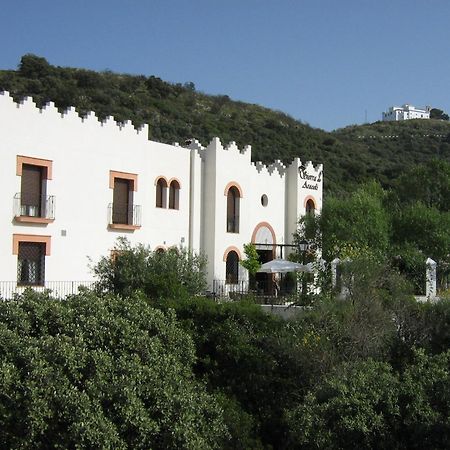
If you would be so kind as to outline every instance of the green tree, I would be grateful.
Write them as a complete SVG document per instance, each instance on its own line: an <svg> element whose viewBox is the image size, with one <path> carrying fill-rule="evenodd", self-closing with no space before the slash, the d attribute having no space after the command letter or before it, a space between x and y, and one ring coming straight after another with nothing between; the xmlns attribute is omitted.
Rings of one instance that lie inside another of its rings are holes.
<svg viewBox="0 0 450 450"><path fill-rule="evenodd" d="M26 77L33 79L41 79L51 74L52 70L52 66L48 63L46 59L32 54L25 54L21 59L19 66L19 72L21 76Z"/></svg>
<svg viewBox="0 0 450 450"><path fill-rule="evenodd" d="M387 364L369 360L344 365L336 370L306 396L304 402L288 414L288 419L291 426L290 430L292 447L297 448L358 449L367 449L371 448L386 449L397 448L392 445L391 424L399 414L398 397L398 379Z"/></svg>
<svg viewBox="0 0 450 450"><path fill-rule="evenodd" d="M249 274L252 276L256 275L257 272L261 266L261 264L257 250L255 245L251 243L247 244L244 244L244 252L246 256L246 259L242 260L240 263L244 268L248 270Z"/></svg>
<svg viewBox="0 0 450 450"><path fill-rule="evenodd" d="M290 429L291 446L295 448L360 449L421 449L425 448L446 449L450 438L450 376L449 372L450 352L428 357L423 351L415 351L413 361L400 372L395 372L389 364L372 360L358 361L344 364L336 368L311 390L300 404L287 413Z"/></svg>
<svg viewBox="0 0 450 450"><path fill-rule="evenodd" d="M413 203L420 202L429 207L434 207L441 211L450 211L450 163L446 161L434 159L426 163L414 167L401 175L395 183L393 190L397 198L393 198L393 202L402 205Z"/></svg>
<svg viewBox="0 0 450 450"><path fill-rule="evenodd" d="M185 298L191 295L203 293L206 287L206 260L203 256L194 254L186 249L171 248L164 252L160 251L152 252L148 246L140 244L133 247L126 239L118 239L112 257L103 256L93 268L94 273L99 279L99 290L127 296L138 290L142 291L147 297L155 299Z"/></svg>
<svg viewBox="0 0 450 450"><path fill-rule="evenodd" d="M324 205L320 219L320 227L323 238L323 250L324 258L329 261L338 256L342 259L349 257L353 258L370 253L380 255L385 254L389 244L390 232L390 218L384 206L385 193L379 184L371 183L362 186L349 196L343 197L329 196Z"/></svg>
<svg viewBox="0 0 450 450"><path fill-rule="evenodd" d="M430 111L430 118L432 119L436 119L448 121L449 119L449 115L445 113L444 112L443 110L436 108L432 108Z"/></svg>
<svg viewBox="0 0 450 450"><path fill-rule="evenodd" d="M419 202L414 204L409 204L397 211L392 220L393 224L393 234L394 250L398 255L401 264L406 273L412 273L412 279L417 278L417 284L421 284L424 291L425 275L425 260L429 257L438 262L440 283L447 277L450 271L450 212L441 212L434 207L428 207Z"/></svg>
<svg viewBox="0 0 450 450"><path fill-rule="evenodd" d="M62 301L29 291L14 301L0 303L0 447L5 448L101 448L115 449L220 448L227 435L221 417L221 410L213 396L207 393L204 384L194 381L192 369L195 358L195 349L190 336L179 328L174 313L163 313L150 307L145 299L139 296L131 296L125 300L111 295L99 297L89 291Z"/></svg>

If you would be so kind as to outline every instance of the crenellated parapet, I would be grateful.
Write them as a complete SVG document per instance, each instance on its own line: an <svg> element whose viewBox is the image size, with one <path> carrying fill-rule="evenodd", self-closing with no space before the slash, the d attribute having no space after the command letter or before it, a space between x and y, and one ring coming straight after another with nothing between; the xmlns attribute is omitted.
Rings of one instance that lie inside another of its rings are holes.
<svg viewBox="0 0 450 450"><path fill-rule="evenodd" d="M252 165L256 170L260 174L265 174L270 176L273 175L278 175L279 177L283 177L286 175L286 171L287 167L281 160L275 160L272 164L267 165L259 161L252 163Z"/></svg>
<svg viewBox="0 0 450 450"><path fill-rule="evenodd" d="M95 125L102 128L108 128L129 133L144 136L148 140L148 133L149 129L148 124L144 124L136 128L130 120L122 122L116 121L114 117L109 116L102 120L92 111L82 114L77 111L75 107L71 106L61 111L55 106L54 102L48 102L39 108L33 98L29 96L23 98L18 101L15 100L8 91L0 91L0 99L4 102L19 109L27 110L31 112L35 112L43 116L53 117L58 116L62 119L78 121L81 123Z"/></svg>
<svg viewBox="0 0 450 450"><path fill-rule="evenodd" d="M173 147L190 149L193 153L193 157L200 157L202 161L210 160L225 161L230 161L234 160L240 164L247 164L255 169L258 174L269 176L283 177L294 171L302 177L302 173L315 177L320 183L323 168L322 164L314 166L310 160L303 164L298 157L287 167L280 159L266 165L261 162L251 162L252 149L250 145L239 148L234 140L224 146L218 137L214 137L207 146L203 146L197 139L190 139L181 144L177 143L172 144ZM54 102L48 102L39 109L32 97L25 97L16 102L8 91L2 91L0 95L0 104L7 108L12 107L25 110L32 116L36 114L52 120L61 120L88 127L92 132L96 129L115 133L119 132L128 136L137 136L149 142L149 124L144 124L136 128L130 120L122 122L116 120L112 115L103 119L99 118L95 112L91 111L81 115L73 105L61 111L56 107Z"/></svg>

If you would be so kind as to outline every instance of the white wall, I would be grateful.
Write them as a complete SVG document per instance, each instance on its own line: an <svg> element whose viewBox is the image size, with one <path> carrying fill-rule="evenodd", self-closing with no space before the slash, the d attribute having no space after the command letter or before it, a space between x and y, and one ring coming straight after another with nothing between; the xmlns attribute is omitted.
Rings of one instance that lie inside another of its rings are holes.
<svg viewBox="0 0 450 450"><path fill-rule="evenodd" d="M300 215L304 214L304 202L307 195L313 195L318 209L322 206L322 180L312 182L318 189L305 188L298 171L301 161L297 158L288 168L278 161L269 166L251 162L251 147L240 149L234 143L224 146L216 137L205 149L196 140L188 148L149 141L147 125L138 131L129 122L120 127L111 117L102 123L92 113L82 120L73 108L61 115L52 103L40 111L29 98L21 104L16 104L7 93L0 94L0 121L2 128L0 146L3 186L0 207L0 225L3 232L0 238L0 279L14 281L17 277L17 256L12 254L12 234L51 235L51 255L46 258L46 281L90 280L94 277L88 266L88 256L95 262L103 255L108 255L118 236L126 236L131 242L148 244L151 248L183 245L208 256L208 280L225 279L224 252L230 247L237 247L243 256L243 245L251 241L253 232L259 223L267 222L274 228L277 244L289 243ZM47 182L47 195L56 195L55 222L44 225L40 224L19 223L13 219L13 196L20 191L21 177L16 175L17 155L51 160L53 164L53 178ZM133 203L142 207L141 228L133 231L113 230L108 227L108 204L112 203L113 191L109 186L110 170L137 174L138 180ZM155 208L156 182L158 176L163 176L168 180L175 178L180 182L179 210ZM236 182L241 187L243 195L240 201L240 233L226 233L227 198L224 190L229 182ZM323 167L305 163L308 174L317 177ZM268 197L267 207L260 204L263 193ZM246 271L241 268L240 279L247 279Z"/></svg>

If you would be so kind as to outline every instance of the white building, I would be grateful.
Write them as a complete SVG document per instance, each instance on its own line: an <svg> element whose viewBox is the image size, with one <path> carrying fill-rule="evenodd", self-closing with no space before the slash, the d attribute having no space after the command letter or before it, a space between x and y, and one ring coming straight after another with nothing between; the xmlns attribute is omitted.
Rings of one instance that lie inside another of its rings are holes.
<svg viewBox="0 0 450 450"><path fill-rule="evenodd" d="M287 168L279 160L268 166L251 162L251 147L240 149L233 142L224 147L217 137L204 149L196 140L186 147L148 141L148 125L136 130L129 121L119 125L110 117L100 122L93 112L81 119L73 107L61 114L52 103L39 110L30 97L17 104L6 91L0 94L0 149L3 185L0 212L2 235L0 239L0 279L16 286L34 285L51 287L51 283L93 280L88 258L95 262L114 248L117 237L126 236L132 244L143 243L154 249L182 246L206 254L208 261L208 281L212 287L213 280L222 280L225 287L248 279L247 272L237 262L243 258L243 245L250 242L256 243L264 260L279 256L281 247L276 244L290 244L299 218L308 210L322 210L322 165L302 164L298 157Z"/></svg>
<svg viewBox="0 0 450 450"><path fill-rule="evenodd" d="M431 107L427 106L424 108L417 108L413 106L408 104L404 104L403 106L399 107L394 106L389 108L388 111L382 113L382 121L398 121L414 119L430 119L430 115Z"/></svg>

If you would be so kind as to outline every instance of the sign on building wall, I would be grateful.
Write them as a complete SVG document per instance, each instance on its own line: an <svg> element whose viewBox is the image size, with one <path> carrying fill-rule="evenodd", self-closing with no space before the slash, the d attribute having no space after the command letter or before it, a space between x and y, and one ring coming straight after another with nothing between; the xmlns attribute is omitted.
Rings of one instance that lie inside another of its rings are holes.
<svg viewBox="0 0 450 450"><path fill-rule="evenodd" d="M299 175L302 180L304 180L302 185L301 188L306 189L314 190L318 190L319 188L319 183L321 183L322 173L322 171L317 174L317 175L310 172L304 167L300 165L299 170Z"/></svg>

